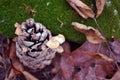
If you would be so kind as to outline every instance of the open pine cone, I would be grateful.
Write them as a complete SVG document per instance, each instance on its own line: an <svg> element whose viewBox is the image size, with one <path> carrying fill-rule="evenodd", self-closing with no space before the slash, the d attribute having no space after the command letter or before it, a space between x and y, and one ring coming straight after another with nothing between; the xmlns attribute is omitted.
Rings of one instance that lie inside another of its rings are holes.
<svg viewBox="0 0 120 80"><path fill-rule="evenodd" d="M16 29L16 32L15 32L18 36L16 42L16 54L20 60L23 64L25 66L34 70L38 70L44 68L45 66L50 64L52 60L55 56L56 51L53 49L49 48L46 44L51 38L52 37L51 33L48 29L47 30L45 26L40 23L36 23L35 24L34 19L30 18L31 19L26 20L26 22L23 22L20 26L17 22L15 25Z"/></svg>
<svg viewBox="0 0 120 80"><path fill-rule="evenodd" d="M10 61L8 58L7 54L8 46L8 42L6 38L0 35L0 80L6 80L9 74L10 68L11 68Z"/></svg>

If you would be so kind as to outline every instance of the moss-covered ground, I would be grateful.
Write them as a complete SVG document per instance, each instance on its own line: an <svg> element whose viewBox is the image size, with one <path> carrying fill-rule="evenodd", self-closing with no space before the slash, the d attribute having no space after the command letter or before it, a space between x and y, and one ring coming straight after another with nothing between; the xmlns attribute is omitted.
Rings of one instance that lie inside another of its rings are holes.
<svg viewBox="0 0 120 80"><path fill-rule="evenodd" d="M36 21L41 23L45 25L47 28L51 30L54 35L58 34L60 33L65 35L66 39L67 39L74 42L80 43L85 40L85 39L84 35L78 32L73 29L73 26L71 26L71 22L75 21L91 26L96 27L96 26L95 22L91 19L88 19L86 20L82 18L70 7L66 1L67 0L0 0L0 34L2 34L7 37L11 37L15 36L14 32L15 30L14 23L16 22L20 23L24 21L29 18L34 18L35 20ZM107 0L106 5L103 12L97 20L100 25L103 32L108 39L110 39L112 35L113 36L120 38L120 11L120 5L119 7L120 0ZM33 9L37 11L36 13L32 15L28 12L30 11L26 9L25 5L29 6ZM96 1L94 0L82 0L91 7L93 6L92 4Z"/></svg>

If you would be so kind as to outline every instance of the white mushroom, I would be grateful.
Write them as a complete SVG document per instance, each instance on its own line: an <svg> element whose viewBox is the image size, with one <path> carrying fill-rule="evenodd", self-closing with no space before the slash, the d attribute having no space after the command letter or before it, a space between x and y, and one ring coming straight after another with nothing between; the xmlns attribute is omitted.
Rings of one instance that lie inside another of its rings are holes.
<svg viewBox="0 0 120 80"><path fill-rule="evenodd" d="M58 47L54 50L57 51L59 53L63 53L64 51L63 47L61 46Z"/></svg>
<svg viewBox="0 0 120 80"><path fill-rule="evenodd" d="M55 38L51 38L46 44L49 48L53 49L58 47L60 44Z"/></svg>
<svg viewBox="0 0 120 80"><path fill-rule="evenodd" d="M65 37L61 34L58 35L54 37L61 45L64 41L65 43Z"/></svg>

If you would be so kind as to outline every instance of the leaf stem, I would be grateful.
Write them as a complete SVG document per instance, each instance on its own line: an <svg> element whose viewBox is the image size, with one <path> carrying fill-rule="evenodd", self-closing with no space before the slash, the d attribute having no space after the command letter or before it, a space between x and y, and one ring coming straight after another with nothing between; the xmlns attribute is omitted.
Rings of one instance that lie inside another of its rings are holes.
<svg viewBox="0 0 120 80"><path fill-rule="evenodd" d="M94 20L96 24L98 29L105 39L105 42L108 49L110 53L109 56L112 56L115 61L115 64L119 71L120 71L119 65L117 64L116 57L115 58L114 54L111 49L109 45L109 43L101 29L101 28L96 19L97 18L93 18L93 20Z"/></svg>

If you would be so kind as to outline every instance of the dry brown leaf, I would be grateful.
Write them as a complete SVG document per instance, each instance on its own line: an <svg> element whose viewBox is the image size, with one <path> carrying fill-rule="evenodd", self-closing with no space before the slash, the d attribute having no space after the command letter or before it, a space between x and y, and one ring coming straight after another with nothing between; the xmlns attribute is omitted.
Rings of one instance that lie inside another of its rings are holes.
<svg viewBox="0 0 120 80"><path fill-rule="evenodd" d="M100 15L102 12L104 8L104 6L106 2L106 0L96 0L96 2L97 12L96 17L100 16Z"/></svg>
<svg viewBox="0 0 120 80"><path fill-rule="evenodd" d="M67 1L70 5L70 6L76 10L79 15L86 19L90 17L90 18L94 18L95 16L95 12L94 14L93 10L80 0L67 0Z"/></svg>
<svg viewBox="0 0 120 80"><path fill-rule="evenodd" d="M12 42L10 46L10 55L9 56L11 60L14 70L14 71L18 73L19 72L23 74L27 80L39 80L33 76L29 73L25 71L23 66L22 63L21 64L18 58L17 58L16 54L15 50L16 51L15 47L15 43Z"/></svg>
<svg viewBox="0 0 120 80"><path fill-rule="evenodd" d="M111 77L113 78L109 80L120 80L120 71L117 71L113 77Z"/></svg>
<svg viewBox="0 0 120 80"><path fill-rule="evenodd" d="M92 57L98 60L98 59L102 59L107 61L112 62L115 60L101 53L90 53L88 52L87 54Z"/></svg>
<svg viewBox="0 0 120 80"><path fill-rule="evenodd" d="M94 27L88 27L85 25L81 24L77 22L72 22L72 24L76 30L81 32L85 34L88 41L92 43L96 44L100 43L105 42L105 39L102 35L98 30L93 28Z"/></svg>
<svg viewBox="0 0 120 80"><path fill-rule="evenodd" d="M115 39L111 42L109 42L110 46L110 47L112 51L115 55L117 62L120 62L120 41L117 39Z"/></svg>
<svg viewBox="0 0 120 80"><path fill-rule="evenodd" d="M72 80L97 80L95 72L93 68L92 67L88 67L88 69L81 68L81 71L76 74L75 75L74 79Z"/></svg>
<svg viewBox="0 0 120 80"><path fill-rule="evenodd" d="M16 27L15 34L18 35L22 35L22 31L20 27L20 24L19 23L15 23L14 27L15 26Z"/></svg>

